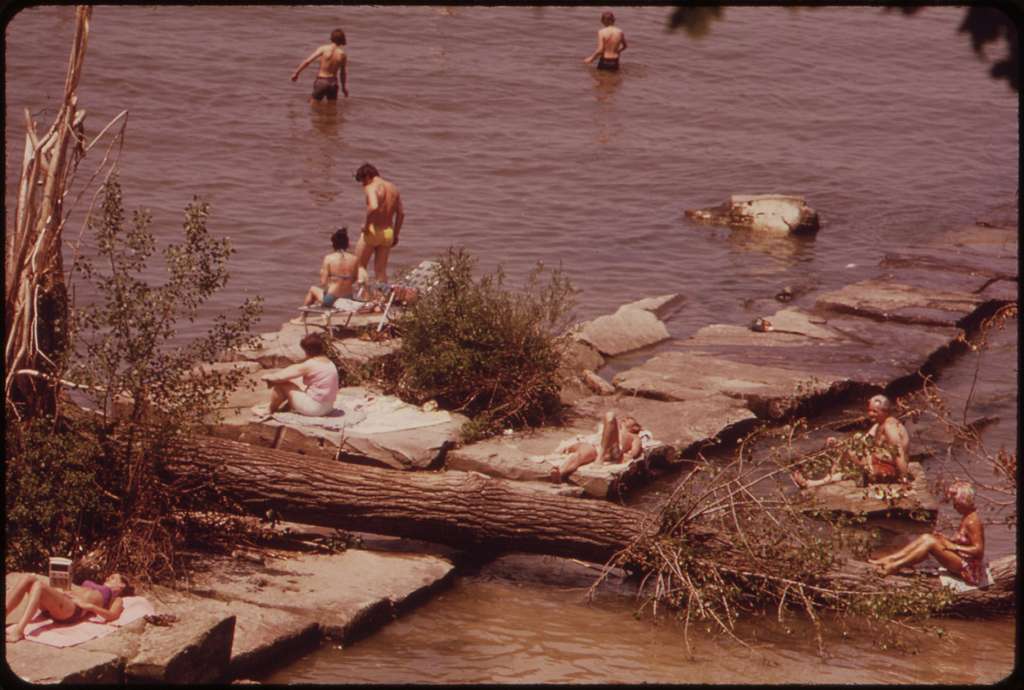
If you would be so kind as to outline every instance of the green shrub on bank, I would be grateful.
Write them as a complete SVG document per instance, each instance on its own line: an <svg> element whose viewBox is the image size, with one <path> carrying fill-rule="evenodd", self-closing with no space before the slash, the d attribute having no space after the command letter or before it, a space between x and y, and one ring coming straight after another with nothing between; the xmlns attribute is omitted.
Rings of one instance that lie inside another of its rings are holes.
<svg viewBox="0 0 1024 690"><path fill-rule="evenodd" d="M451 249L441 257L434 278L437 283L400 316L396 325L402 337L400 349L390 360L385 373L394 390L404 398L420 403L434 398L442 407L466 414L472 421L462 430L465 440L496 434L504 428L541 424L558 418L561 407L559 402L561 351L558 335L566 328L576 292L559 269L546 273L541 266L531 273L523 291L506 290L502 269L476 280L473 276L474 259L465 251Z"/></svg>
<svg viewBox="0 0 1024 690"><path fill-rule="evenodd" d="M185 535L179 511L193 506L208 507L207 477L198 477L188 486L168 483L160 474L164 459L188 452L190 437L203 431L244 375L241 370L215 371L205 366L223 351L252 342L251 326L261 311L261 299L246 300L233 318L221 313L203 336L184 342L177 337L177 323L196 320L201 308L228 282L227 260L233 252L227 239L215 239L207 229L208 205L196 199L186 207L181 242L163 248L163 276L150 262L157 248L148 213L136 211L126 223L120 186L114 176L103 186L100 213L88 223L96 239L96 257L77 259L75 269L96 288L97 298L90 304L73 306L65 377L80 385L72 399L83 407L75 411L73 428L68 422L9 422L6 495L8 566L36 567L49 555L79 556L98 547L97 566L100 571L115 569L157 577L174 575L176 552Z"/></svg>
<svg viewBox="0 0 1024 690"><path fill-rule="evenodd" d="M102 533L104 526L116 523L117 505L98 489L105 481L101 450L95 440L49 418L19 423L9 420L5 428L5 502L7 549L5 555L5 567L8 572L17 570L46 572L47 556L80 555L89 543Z"/></svg>

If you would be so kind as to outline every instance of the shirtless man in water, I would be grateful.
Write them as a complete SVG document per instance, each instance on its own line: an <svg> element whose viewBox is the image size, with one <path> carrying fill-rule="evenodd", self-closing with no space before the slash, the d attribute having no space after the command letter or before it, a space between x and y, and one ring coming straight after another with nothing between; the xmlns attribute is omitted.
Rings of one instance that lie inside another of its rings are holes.
<svg viewBox="0 0 1024 690"><path fill-rule="evenodd" d="M608 411L605 416L603 423L598 423L597 432L589 436L578 436L565 441L556 449L556 453L566 455L568 459L561 467L553 467L549 477L553 482L560 483L580 467L596 461L614 463L633 460L642 454L642 433L642 429L638 421L632 416L625 416L620 420L613 411Z"/></svg>
<svg viewBox="0 0 1024 690"><path fill-rule="evenodd" d="M378 171L372 164L365 163L355 172L355 179L363 185L367 205L366 218L355 252L360 268L366 269L371 254L374 254L374 269L375 277L378 282L387 283L387 264L391 248L398 245L400 231L404 220L404 210L398 189L394 184L381 178Z"/></svg>
<svg viewBox="0 0 1024 690"><path fill-rule="evenodd" d="M318 74L314 82L313 90L310 103L319 102L325 98L329 101L337 100L339 81L339 74L341 87L346 99L349 94L347 88L347 55L341 47L347 43L344 31L338 27L331 34L331 43L320 46L305 60L300 64L291 77L292 82L297 81L301 72L315 60L320 59Z"/></svg>
<svg viewBox="0 0 1024 690"><path fill-rule="evenodd" d="M861 455L848 450L844 457L863 471L869 483L898 481L904 483L910 480L908 461L909 445L909 435L904 425L896 418L891 416L892 402L884 395L877 395L868 400L867 415L874 424L866 434L878 445L889 452L871 452ZM808 488L836 482L847 477L839 469L838 463L834 463L829 474L820 479L808 480L797 470L792 475L794 482L801 488ZM826 441L826 446L834 446L839 444L835 437L829 437Z"/></svg>
<svg viewBox="0 0 1024 690"><path fill-rule="evenodd" d="M615 17L612 11L604 11L601 16L601 22L605 27L598 32L597 39L597 49L589 56L582 61L586 64L591 64L594 60L599 58L597 70L617 71L619 67L619 58L622 52L627 49L627 42L623 31L614 25Z"/></svg>

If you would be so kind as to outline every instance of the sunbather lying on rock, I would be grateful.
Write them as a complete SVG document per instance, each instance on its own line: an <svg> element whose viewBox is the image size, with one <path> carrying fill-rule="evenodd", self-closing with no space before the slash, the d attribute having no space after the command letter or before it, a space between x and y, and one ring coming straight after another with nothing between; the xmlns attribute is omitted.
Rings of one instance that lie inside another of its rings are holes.
<svg viewBox="0 0 1024 690"><path fill-rule="evenodd" d="M272 390L269 408L269 415L288 408L293 412L306 416L317 417L325 415L332 410L338 393L339 383L337 367L325 354L324 342L319 334L311 333L302 338L300 345L306 355L306 360L273 373L264 375L263 379ZM290 380L301 376L305 391Z"/></svg>
<svg viewBox="0 0 1024 690"><path fill-rule="evenodd" d="M845 462L861 472L868 483L896 482L908 483L911 478L908 464L909 444L909 435L904 425L896 418L891 415L892 403L885 395L876 395L868 401L867 416L874 423L857 447L846 450L840 459L834 461L828 475L819 479L806 479L799 470L793 472L792 479L801 488L816 487L849 478L849 473L842 471L841 465ZM840 443L834 436L826 439L826 446L833 447Z"/></svg>
<svg viewBox="0 0 1024 690"><path fill-rule="evenodd" d="M70 591L52 587L47 576L29 574L22 578L7 595L5 615L9 615L27 596L27 606L20 620L6 632L6 642L13 642L23 639L25 628L40 610L58 623L71 624L97 613L106 621L116 620L122 613L124 606L122 597L132 594L130 583L122 575L115 573L108 576L102 585L88 579L80 585L72 585Z"/></svg>
<svg viewBox="0 0 1024 690"><path fill-rule="evenodd" d="M559 483L582 466L594 462L608 462L615 463L632 460L640 456L642 452L642 435L649 432L643 432L640 425L635 418L628 416L618 419L614 411L608 411L605 416L604 421L598 424L596 433L586 436L577 436L562 442L555 452L568 456L566 462L560 467L553 468L551 472L551 481Z"/></svg>
<svg viewBox="0 0 1024 690"><path fill-rule="evenodd" d="M952 574L970 585L978 586L984 577L984 534L983 525L976 508L974 487L969 482L959 481L950 485L946 493L952 500L954 508L963 516L958 531L951 539L937 532L921 535L902 549L878 559L869 559L870 563L879 566L883 576L889 575L902 567L916 564L931 555Z"/></svg>

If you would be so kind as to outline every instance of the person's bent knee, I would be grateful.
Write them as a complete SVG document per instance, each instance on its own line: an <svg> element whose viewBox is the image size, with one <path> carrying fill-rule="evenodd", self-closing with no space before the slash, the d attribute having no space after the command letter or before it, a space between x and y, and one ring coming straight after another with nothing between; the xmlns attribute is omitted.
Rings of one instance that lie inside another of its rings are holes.
<svg viewBox="0 0 1024 690"><path fill-rule="evenodd" d="M605 421L610 424L616 420L616 413L613 411L607 411L604 417Z"/></svg>

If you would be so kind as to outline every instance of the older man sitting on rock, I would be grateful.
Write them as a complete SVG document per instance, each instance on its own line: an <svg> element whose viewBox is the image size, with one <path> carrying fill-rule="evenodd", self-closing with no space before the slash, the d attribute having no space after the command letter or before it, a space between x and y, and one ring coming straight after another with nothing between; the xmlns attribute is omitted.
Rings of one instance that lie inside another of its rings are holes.
<svg viewBox="0 0 1024 690"><path fill-rule="evenodd" d="M911 478L908 464L909 446L909 435L904 425L892 415L892 401L884 395L877 395L868 400L867 415L874 424L865 435L856 435L843 455L833 462L829 474L819 479L806 479L799 470L793 472L792 479L801 488L812 488L849 478L849 473L842 471L841 464L845 461L862 472L867 483L909 482ZM840 444L834 436L826 440L826 447L834 447Z"/></svg>
<svg viewBox="0 0 1024 690"><path fill-rule="evenodd" d="M643 454L643 436L651 437L649 432L643 431L638 421L633 416L624 416L620 421L613 410L605 414L604 421L599 423L594 434L576 436L561 443L555 452L567 456L566 462L560 467L554 467L551 472L551 480L559 484L580 467L596 461L614 463L632 460Z"/></svg>

